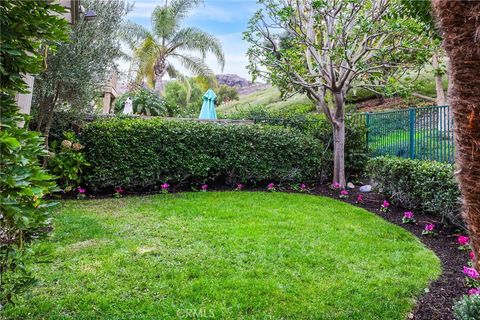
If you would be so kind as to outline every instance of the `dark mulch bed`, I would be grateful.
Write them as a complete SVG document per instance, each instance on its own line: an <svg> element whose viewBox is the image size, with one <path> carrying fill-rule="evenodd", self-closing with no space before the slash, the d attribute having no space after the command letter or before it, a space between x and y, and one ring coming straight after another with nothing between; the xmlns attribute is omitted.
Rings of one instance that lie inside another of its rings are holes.
<svg viewBox="0 0 480 320"><path fill-rule="evenodd" d="M380 206L385 198L375 193L362 193L356 188L349 191L349 199L339 199L354 205L360 206L409 231L419 238L427 247L436 253L442 263L442 274L438 279L430 284L429 289L417 302L415 310L409 315L409 319L424 320L441 320L453 319L452 306L467 290L464 282L463 267L468 260L468 252L459 250L457 242L458 230L453 229L445 226L439 221L431 216L416 212L415 213L416 224L403 224L402 220L404 209L392 206L390 211L386 213L380 211ZM312 193L338 198L339 192L332 190L327 186L322 185L315 188ZM438 234L436 237L424 236L421 234L426 223L432 223L436 225L436 230ZM357 204L356 200L359 193L363 195L364 204Z"/></svg>
<svg viewBox="0 0 480 320"><path fill-rule="evenodd" d="M452 311L453 304L465 294L467 290L464 282L463 267L468 261L468 252L458 250L457 237L460 231L447 226L434 217L414 211L416 224L402 224L403 212L408 210L391 205L389 212L385 213L379 210L385 197L373 192L367 193L361 193L358 188L349 191L349 199L339 199L339 191L330 189L328 185L318 185L310 193L334 198L361 207L378 215L384 219L409 231L419 238L422 242L438 256L442 264L442 274L438 279L431 283L425 294L419 298L415 310L408 315L408 319L423 320L447 320L454 319ZM421 235L424 228L427 223L434 223L437 236L433 237ZM127 192L125 196L155 194L159 191L144 192ZM211 191L228 191L232 189L223 185L214 185ZM100 193L88 198L107 198L112 197L112 193ZM356 204L358 194L363 194L363 204ZM265 188L249 188L248 191L265 191ZM191 189L175 189L174 192L191 191ZM73 194L63 195L63 198L74 198ZM295 192L288 189L280 191Z"/></svg>

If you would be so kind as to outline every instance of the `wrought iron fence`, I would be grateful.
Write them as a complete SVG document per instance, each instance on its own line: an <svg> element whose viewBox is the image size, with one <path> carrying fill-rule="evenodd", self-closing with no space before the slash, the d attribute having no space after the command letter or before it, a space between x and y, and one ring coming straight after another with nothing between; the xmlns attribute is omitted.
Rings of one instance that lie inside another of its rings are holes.
<svg viewBox="0 0 480 320"><path fill-rule="evenodd" d="M367 135L366 140L368 150L371 156L384 155L389 155L426 160L432 160L444 162L454 162L454 143L452 117L450 111L449 106L435 106L391 111L359 114L358 116L364 119L367 129Z"/></svg>

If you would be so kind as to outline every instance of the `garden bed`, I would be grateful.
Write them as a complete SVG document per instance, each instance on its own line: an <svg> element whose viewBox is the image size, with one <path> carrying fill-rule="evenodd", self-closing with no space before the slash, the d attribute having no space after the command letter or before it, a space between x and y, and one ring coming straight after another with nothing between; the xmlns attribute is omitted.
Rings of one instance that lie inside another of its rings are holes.
<svg viewBox="0 0 480 320"><path fill-rule="evenodd" d="M459 229L446 226L430 215L415 212L416 224L403 224L402 220L404 209L398 207L392 206L390 211L385 213L379 209L385 197L375 193L360 193L357 188L349 191L350 194L348 199L338 199L364 208L375 213L390 222L400 226L417 236L428 248L435 252L441 261L442 265L442 273L440 277L429 285L429 289L418 301L415 310L409 315L409 319L424 320L447 320L454 319L452 311L453 304L460 299L462 295L466 294L465 278L462 272L463 268L468 260L468 251L462 251L458 250L457 237L460 231ZM312 192L321 195L338 198L339 191L331 190L327 185L322 185L315 188ZM437 236L433 237L421 235L425 225L431 223L436 225ZM359 194L363 195L364 204L357 204L356 199Z"/></svg>

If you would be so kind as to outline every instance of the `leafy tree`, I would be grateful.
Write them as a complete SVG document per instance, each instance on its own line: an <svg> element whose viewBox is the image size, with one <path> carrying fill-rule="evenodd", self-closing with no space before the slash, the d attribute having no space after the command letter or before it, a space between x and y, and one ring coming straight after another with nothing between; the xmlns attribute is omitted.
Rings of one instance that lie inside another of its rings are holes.
<svg viewBox="0 0 480 320"><path fill-rule="evenodd" d="M450 59L450 101L454 122L456 164L459 169L456 173L459 183L462 196L463 208L463 215L468 225L471 238L471 244L475 253L474 264L476 269L480 271L480 143L480 79L479 75L480 65L480 47L479 32L480 2L453 0L448 1L434 0L433 4L442 31L443 45Z"/></svg>
<svg viewBox="0 0 480 320"><path fill-rule="evenodd" d="M0 309L12 301L15 295L21 291L34 280L32 273L26 269L25 260L28 256L34 256L40 252L31 249L30 243L45 236L51 219L50 207L55 204L44 200L44 196L52 192L55 187L52 177L39 167L38 157L44 154L43 140L37 133L29 131L19 124L26 120L25 116L19 114L19 108L15 101L15 93L27 92L27 86L23 80L22 74L37 74L44 66L42 54L48 44L52 50L57 41L66 40L67 22L52 13L63 13L63 8L46 1L0 1L0 24L1 38L0 55L0 96L1 100L0 147L1 152L0 163Z"/></svg>
<svg viewBox="0 0 480 320"><path fill-rule="evenodd" d="M441 61L445 54L441 47L441 37L436 25L430 0L402 0L403 10L406 14L414 18L422 24L423 26L422 30L425 35L430 41L430 45L432 49L431 64L433 68L436 92L436 97L433 98L416 93L413 93L413 95L435 103L438 105L445 105L447 100L443 86L442 77L446 72L446 68L442 65Z"/></svg>
<svg viewBox="0 0 480 320"><path fill-rule="evenodd" d="M333 180L344 186L346 181L344 166L345 127L344 116L346 94L351 88L358 87L365 88L373 92L390 94L407 92L407 84L400 81L407 71L417 68L423 64L428 56L420 24L416 20L397 13L402 8L397 0L367 0L363 1L349 0L326 1L320 0L260 0L261 9L251 19L244 37L251 45L248 51L250 63L249 70L254 77L263 77L284 90L304 91L316 105L318 110L322 110L333 126L334 154Z"/></svg>
<svg viewBox="0 0 480 320"><path fill-rule="evenodd" d="M174 111L173 116L198 116L202 103L202 97L205 91L197 84L196 79L191 78L183 81L169 81L165 87L164 96L167 103Z"/></svg>
<svg viewBox="0 0 480 320"><path fill-rule="evenodd" d="M217 105L221 105L223 103L235 100L239 100L238 91L233 87L227 86L229 85L221 85L216 89L217 98L216 103Z"/></svg>
<svg viewBox="0 0 480 320"><path fill-rule="evenodd" d="M137 82L140 83L145 77L148 84L155 87L157 91L162 92L162 79L167 74L172 78L184 78L174 66L174 61L179 63L188 70L197 75L210 76L214 74L204 61L206 54L211 53L216 57L219 63L223 67L225 62L221 44L217 38L197 28L189 27L181 28L181 23L190 10L204 1L198 0L173 0L162 5L156 7L152 15L152 31L147 30L141 26L130 22L126 27L130 34L144 38L139 47L135 49L134 57L138 62L138 73ZM200 57L188 53L200 53Z"/></svg>
<svg viewBox="0 0 480 320"><path fill-rule="evenodd" d="M84 0L83 5L96 11L97 17L92 21L86 21L82 19L72 27L70 34L70 41L59 43L55 53L48 54L46 61L48 68L37 77L35 82L32 109L36 116L36 130L44 133L48 142L48 137L54 116L54 111L62 109L74 112L85 111L92 108L92 101L106 83L112 71L115 67L115 59L122 56L120 44L118 37L123 18L132 7L124 0L98 1Z"/></svg>

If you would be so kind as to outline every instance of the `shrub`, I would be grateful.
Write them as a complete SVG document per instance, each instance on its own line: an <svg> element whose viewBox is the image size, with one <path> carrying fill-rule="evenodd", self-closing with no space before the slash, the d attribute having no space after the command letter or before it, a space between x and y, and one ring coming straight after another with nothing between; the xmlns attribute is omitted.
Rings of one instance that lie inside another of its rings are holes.
<svg viewBox="0 0 480 320"><path fill-rule="evenodd" d="M61 185L65 192L69 192L80 186L82 179L82 174L85 168L89 165L85 158L83 151L82 152L83 147L79 142L74 132L64 132L64 140L60 143L56 140L50 144L51 152L48 163L48 167L51 173L52 173L56 176L58 184Z"/></svg>
<svg viewBox="0 0 480 320"><path fill-rule="evenodd" d="M294 109L286 111L270 111L261 107L253 107L230 116L229 118L237 118L254 120L258 123L281 126L295 129L312 136L320 140L328 151L325 155L326 165L330 172L326 171L328 177L331 177L333 168L333 130L332 126L325 118L323 114L307 114L304 109ZM345 148L345 165L347 177L351 179L359 177L364 171L366 163L368 159L366 147L366 126L363 118L352 114L345 118L346 131Z"/></svg>
<svg viewBox="0 0 480 320"><path fill-rule="evenodd" d="M83 133L86 156L91 166L86 182L90 188L95 190L112 188L120 185L128 189L146 189L157 188L163 183L167 182L174 185L199 184L208 180L233 185L237 183L257 183L267 181L302 181L318 179L322 173L324 147L320 142L295 130L268 126L252 125L222 125L211 123L202 123L190 121L167 121L160 119L100 119L88 125Z"/></svg>
<svg viewBox="0 0 480 320"><path fill-rule="evenodd" d="M462 299L455 303L453 310L454 315L456 320L476 320L480 319L480 295L476 294L470 296L464 295Z"/></svg>
<svg viewBox="0 0 480 320"><path fill-rule="evenodd" d="M125 106L125 102L129 96L132 100L132 104L134 113L145 115L159 116L163 116L172 115L174 112L167 103L157 92L142 87L126 93L121 96L116 100L114 108L116 113L122 113Z"/></svg>
<svg viewBox="0 0 480 320"><path fill-rule="evenodd" d="M54 190L55 186L52 176L48 175L39 165L39 158L45 154L43 147L44 141L38 134L21 125L27 118L19 113L19 108L15 101L15 94L28 92L22 74L37 74L43 67L43 55L44 45L49 43L54 47L55 43L66 40L67 21L59 17L63 11L60 7L46 1L0 1L0 29L1 33L0 60L0 112L1 116L0 133L0 299L0 309L12 302L15 296L34 280L33 274L26 266L26 258L38 255L39 251L28 244L46 235L51 217L50 209L53 203L49 203L42 198Z"/></svg>
<svg viewBox="0 0 480 320"><path fill-rule="evenodd" d="M419 160L388 157L378 157L368 161L367 168L367 173L378 185L379 191L391 197L393 202L408 209L414 210L418 209L427 213L438 215L443 219L458 225L462 225L461 221L458 216L460 205L460 194L457 182L454 178L454 167L450 164Z"/></svg>

